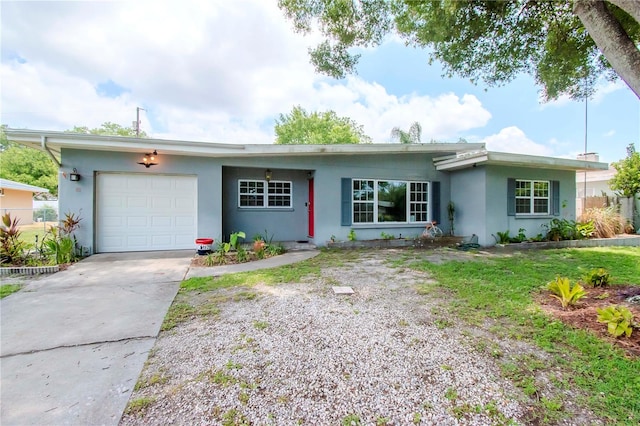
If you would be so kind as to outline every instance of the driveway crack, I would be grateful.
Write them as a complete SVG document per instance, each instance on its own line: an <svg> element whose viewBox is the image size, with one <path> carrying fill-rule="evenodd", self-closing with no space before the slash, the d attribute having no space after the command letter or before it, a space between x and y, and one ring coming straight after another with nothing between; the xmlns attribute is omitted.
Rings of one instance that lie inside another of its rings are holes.
<svg viewBox="0 0 640 426"><path fill-rule="evenodd" d="M0 356L0 359L3 359L21 355L26 355L33 354L50 351L58 349L83 347L99 345L104 344L114 343L118 343L130 341L137 341L151 339L155 340L158 336L138 336L136 337L131 337L119 339L99 341L93 342L76 344L66 345L61 345L53 347L13 353L6 354ZM128 356L132 354L128 354Z"/></svg>

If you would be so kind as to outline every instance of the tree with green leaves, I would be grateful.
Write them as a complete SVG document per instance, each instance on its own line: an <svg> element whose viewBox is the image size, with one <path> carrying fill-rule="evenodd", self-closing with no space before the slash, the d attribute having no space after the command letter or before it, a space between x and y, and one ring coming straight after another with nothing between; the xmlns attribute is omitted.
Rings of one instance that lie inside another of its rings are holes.
<svg viewBox="0 0 640 426"><path fill-rule="evenodd" d="M295 106L289 114L281 114L275 123L276 144L346 144L371 143L371 138L364 133L363 127L350 118L338 116L334 111L318 112L309 113L300 106Z"/></svg>
<svg viewBox="0 0 640 426"><path fill-rule="evenodd" d="M443 64L446 77L456 75L491 86L507 83L523 72L531 74L542 88L545 100L555 99L564 94L581 99L593 92L596 80L602 76L611 80L621 77L636 95L640 96L640 0L554 0L548 1L508 0L279 0L279 6L298 32L307 33L317 27L326 40L310 51L311 61L319 72L338 78L355 71L359 56L349 51L353 48L380 45L388 33L395 33L409 45L426 49L430 62L437 60Z"/></svg>
<svg viewBox="0 0 640 426"><path fill-rule="evenodd" d="M100 127L96 128L90 129L86 126L74 126L73 129L67 130L67 132L80 133L86 134L115 136L136 137L136 129L131 127L124 127L116 123L108 122L104 122ZM139 131L139 137L145 138L149 136L143 131Z"/></svg>
<svg viewBox="0 0 640 426"><path fill-rule="evenodd" d="M627 198L632 198L632 215L635 219L635 199L640 193L640 153L635 150L631 144L628 150L628 156L622 160L611 164L617 170L616 174L609 183L610 188L615 191L620 195Z"/></svg>
<svg viewBox="0 0 640 426"><path fill-rule="evenodd" d="M403 144L420 143L421 141L422 128L419 122L414 122L409 128L407 132L398 127L394 127L391 132L391 136L392 140L396 140Z"/></svg>
<svg viewBox="0 0 640 426"><path fill-rule="evenodd" d="M6 179L22 183L36 186L48 189L52 195L57 195L58 180L57 167L50 157L44 152L10 142L5 135L6 124L0 128L0 177Z"/></svg>

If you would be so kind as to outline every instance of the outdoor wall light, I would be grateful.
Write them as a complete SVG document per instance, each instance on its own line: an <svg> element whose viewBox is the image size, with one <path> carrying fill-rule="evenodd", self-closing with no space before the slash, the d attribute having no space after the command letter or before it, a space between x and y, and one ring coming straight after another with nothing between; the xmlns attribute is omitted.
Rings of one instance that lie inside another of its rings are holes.
<svg viewBox="0 0 640 426"><path fill-rule="evenodd" d="M269 169L268 168L265 172L265 178L267 182L271 182L270 181L272 178L272 171Z"/></svg>
<svg viewBox="0 0 640 426"><path fill-rule="evenodd" d="M142 162L140 162L136 163L144 166L148 168L154 165L155 165L159 164L155 162L157 155L158 155L156 150L154 150L153 153L146 153L143 158Z"/></svg>
<svg viewBox="0 0 640 426"><path fill-rule="evenodd" d="M76 168L73 168L73 171L69 176L70 181L78 182L81 178L81 176L78 172Z"/></svg>

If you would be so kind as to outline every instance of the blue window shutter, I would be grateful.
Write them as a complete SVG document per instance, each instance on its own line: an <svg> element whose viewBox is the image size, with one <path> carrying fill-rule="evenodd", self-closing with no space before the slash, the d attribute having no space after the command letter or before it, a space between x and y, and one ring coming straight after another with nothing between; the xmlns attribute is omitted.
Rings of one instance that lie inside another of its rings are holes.
<svg viewBox="0 0 640 426"><path fill-rule="evenodd" d="M508 216L515 216L516 212L515 194L516 188L516 180L513 178L509 178L507 188L507 212Z"/></svg>
<svg viewBox="0 0 640 426"><path fill-rule="evenodd" d="M434 181L436 182L431 182L431 220L440 223L441 219L440 214L441 207L441 203L440 182Z"/></svg>
<svg viewBox="0 0 640 426"><path fill-rule="evenodd" d="M552 188L552 213L555 217L560 215L560 192L559 188L560 186L560 182L556 180L552 181L551 180Z"/></svg>
<svg viewBox="0 0 640 426"><path fill-rule="evenodd" d="M341 178L341 226L350 226L352 223L352 182L351 178Z"/></svg>

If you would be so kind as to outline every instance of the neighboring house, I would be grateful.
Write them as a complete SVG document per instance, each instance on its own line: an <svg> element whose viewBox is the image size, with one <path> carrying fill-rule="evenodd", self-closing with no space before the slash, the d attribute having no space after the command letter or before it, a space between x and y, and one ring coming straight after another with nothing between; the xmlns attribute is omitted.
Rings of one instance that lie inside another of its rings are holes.
<svg viewBox="0 0 640 426"><path fill-rule="evenodd" d="M19 225L33 224L33 199L34 193L49 193L48 189L30 185L5 179L0 179L0 212L3 214L10 213L12 219L19 218Z"/></svg>
<svg viewBox="0 0 640 426"><path fill-rule="evenodd" d="M576 172L576 186L577 190L576 211L576 216L579 217L585 209L605 207L614 204L619 204L621 213L623 217L631 221L632 219L632 210L631 203L636 202L636 211L640 211L640 201L637 196L635 200L619 196L610 188L609 183L614 177L618 171L612 166L605 170L585 170ZM599 162L599 156L595 153L578 154L578 160L584 160L588 161Z"/></svg>
<svg viewBox="0 0 640 426"><path fill-rule="evenodd" d="M495 244L492 234L509 229L514 236L523 227L531 237L542 232L540 225L555 217L575 218L575 172L582 169L603 170L608 166L602 163L502 153L486 152L483 144L458 143L444 144L282 145L243 145L118 137L10 129L5 132L11 141L45 150L60 164L61 174L59 193L61 211L78 213L82 220L77 236L80 244L95 252L192 249L196 238L228 239L233 231L245 231L248 240L255 234L267 232L276 241L308 241L322 247L334 236L344 241L352 228L360 240L380 238L382 232L405 237L420 235L427 222L435 219L446 233L449 229L447 206L450 200L456 205L455 227L457 235L477 234L481 245Z"/></svg>

